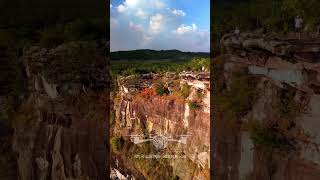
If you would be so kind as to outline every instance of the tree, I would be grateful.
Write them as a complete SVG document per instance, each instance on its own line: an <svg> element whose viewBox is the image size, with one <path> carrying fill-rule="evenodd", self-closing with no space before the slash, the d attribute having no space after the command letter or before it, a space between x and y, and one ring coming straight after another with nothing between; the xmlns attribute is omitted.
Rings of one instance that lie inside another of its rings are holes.
<svg viewBox="0 0 320 180"><path fill-rule="evenodd" d="M161 95L168 94L169 94L169 92L168 88L165 87L163 82L159 81L158 80L155 84L155 90L157 94L158 95L163 96Z"/></svg>

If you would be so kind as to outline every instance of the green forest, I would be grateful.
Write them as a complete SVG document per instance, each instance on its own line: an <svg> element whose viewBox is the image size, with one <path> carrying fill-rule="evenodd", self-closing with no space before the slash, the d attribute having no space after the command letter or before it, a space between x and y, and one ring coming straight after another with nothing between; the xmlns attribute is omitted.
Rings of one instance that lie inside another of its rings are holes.
<svg viewBox="0 0 320 180"><path fill-rule="evenodd" d="M120 76L125 76L138 75L150 73L155 73L160 74L168 72L174 72L178 73L184 71L200 71L204 68L209 71L210 67L210 53L204 52L185 52L177 50L160 50L142 49L138 49L140 50L122 51L111 52L111 67L110 72L112 80L111 83L111 89L116 91L116 79Z"/></svg>
<svg viewBox="0 0 320 180"><path fill-rule="evenodd" d="M102 1L74 0L48 0L44 1L40 0L2 0L0 3L0 46L21 47L30 44L36 44L47 47L55 46L68 41L106 38L109 33L109 28L107 28L108 21L106 17L107 14L106 9L109 11L106 4Z"/></svg>
<svg viewBox="0 0 320 180"><path fill-rule="evenodd" d="M184 52L177 50L160 50L160 51L148 49L139 49L141 50L123 51L111 52L111 59L112 61L123 60L157 60L164 59L169 60L167 59L184 60L189 59L194 57L198 57L209 58L210 54L209 53L201 52Z"/></svg>
<svg viewBox="0 0 320 180"><path fill-rule="evenodd" d="M114 76L120 75L127 76L127 75L140 74L154 72L152 73L175 72L180 72L184 70L188 70L199 71L203 67L209 69L210 62L209 58L211 53L199 52L184 52L177 50L162 50L158 51L156 50L142 49L140 50L111 52L111 71Z"/></svg>
<svg viewBox="0 0 320 180"><path fill-rule="evenodd" d="M213 6L212 21L211 30L214 43L218 43L222 35L235 29L235 27L239 27L241 31L253 31L264 28L269 32L285 34L294 30L294 18L298 15L302 17L304 21L304 27L308 27L308 31L315 31L320 24L320 0L216 0Z"/></svg>

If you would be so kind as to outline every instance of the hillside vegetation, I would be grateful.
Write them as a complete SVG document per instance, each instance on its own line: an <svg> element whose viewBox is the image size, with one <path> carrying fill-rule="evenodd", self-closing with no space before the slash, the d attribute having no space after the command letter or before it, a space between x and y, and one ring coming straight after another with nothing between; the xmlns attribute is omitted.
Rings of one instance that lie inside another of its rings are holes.
<svg viewBox="0 0 320 180"><path fill-rule="evenodd" d="M158 51L149 49L140 49L142 50L124 51L111 52L111 58L113 61L118 60L160 60L166 59L166 60L170 59L179 60L184 60L189 59L194 57L198 57L209 58L210 54L205 52L184 52L177 50L162 50Z"/></svg>
<svg viewBox="0 0 320 180"><path fill-rule="evenodd" d="M214 7L215 13L213 17L214 27L213 31L217 34L221 35L228 31L233 30L237 25L240 29L247 30L255 30L261 28L266 28L271 31L280 32L284 32L294 30L294 18L299 14L304 20L304 24L310 26L310 28L316 28L316 26L320 24L320 1L314 0L272 0L268 1L262 0L239 0L237 1L233 0L223 1L219 0Z"/></svg>

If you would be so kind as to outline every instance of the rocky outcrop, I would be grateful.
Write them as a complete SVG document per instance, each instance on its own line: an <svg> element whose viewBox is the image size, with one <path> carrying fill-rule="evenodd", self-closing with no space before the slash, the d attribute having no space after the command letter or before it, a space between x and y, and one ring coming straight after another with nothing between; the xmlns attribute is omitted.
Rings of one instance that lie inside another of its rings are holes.
<svg viewBox="0 0 320 180"><path fill-rule="evenodd" d="M208 77L209 73L184 72L180 74L168 73L162 75L156 74L138 76L134 82L130 77L126 77L119 80L119 91L114 99L114 108L116 112L116 121L112 129L112 134L121 136L125 138L126 142L130 142L130 135L143 135L150 136L161 135L179 140L184 135L186 135L185 144L172 142L168 142L168 147L162 150L160 154L171 154L176 155L181 153L185 155L186 159L168 159L168 165L173 170L167 169L166 173L170 173L183 179L209 179L210 160L209 156L210 152L209 140L210 116L208 109L210 109L210 85ZM155 84L160 81L164 82L167 89L168 87L168 94L163 95L159 95L152 93L155 88ZM185 99L178 94L183 86L188 86L189 91ZM145 176L146 179L157 179L157 176ZM189 102L198 102L194 108L190 106ZM133 81L135 85L135 89L130 88ZM129 154L121 154L121 156L132 156ZM152 94L144 94L144 91L149 92ZM149 161L157 161L152 159Z"/></svg>
<svg viewBox="0 0 320 180"><path fill-rule="evenodd" d="M24 51L22 58L28 77L28 89L30 93L19 109L13 121L15 130L13 140L13 149L18 155L17 163L18 173L19 180L28 180L39 179L39 180L104 179L107 177L108 143L106 135L107 131L106 121L108 123L107 104L108 92L107 65L105 56L105 52L107 51L105 42L101 41L94 41L92 42L73 42L59 46L53 49L49 49L33 47Z"/></svg>
<svg viewBox="0 0 320 180"><path fill-rule="evenodd" d="M251 52L258 51L261 53L267 53L286 58L290 59L286 59L293 62L298 61L303 61L313 63L319 63L320 44L319 40L309 40L286 39L278 37L265 37L261 35L257 34L247 33L243 33L238 36L233 34L228 34L224 35L221 39L221 45L232 51L239 50L239 52L242 52L242 56L246 54L243 52Z"/></svg>
<svg viewBox="0 0 320 180"><path fill-rule="evenodd" d="M270 39L248 34L241 34L240 36L226 35L221 42L228 52L214 59L215 72L213 76L215 85L213 93L217 95L214 99L216 107L213 112L214 121L212 125L213 129L213 170L215 179L237 180L241 179L304 180L315 180L320 178L319 143L319 134L316 129L319 129L319 95L320 73L318 51L320 44L316 42L305 42L297 40L290 40ZM227 113L232 111L223 107L237 107L247 105L249 107L239 110L239 108L233 110L238 115L230 117ZM230 105L226 106L218 96L231 102L235 102L234 106ZM234 89L238 89L238 93L234 97L228 96L228 92L235 92ZM239 79L239 71L244 72ZM251 97L246 92L253 92Z"/></svg>

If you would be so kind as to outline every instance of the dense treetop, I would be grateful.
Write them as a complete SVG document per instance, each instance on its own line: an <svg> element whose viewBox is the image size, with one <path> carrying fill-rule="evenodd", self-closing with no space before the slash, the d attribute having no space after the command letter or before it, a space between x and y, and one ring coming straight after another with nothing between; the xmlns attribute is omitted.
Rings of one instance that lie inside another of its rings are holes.
<svg viewBox="0 0 320 180"><path fill-rule="evenodd" d="M109 33L108 21L106 17L108 8L104 1L74 0L11 0L2 0L0 3L0 37L1 45L8 45L12 46L12 44L6 44L14 41L14 45L19 45L16 43L22 43L22 47L26 42L34 44L35 43L39 43L44 46L54 46L66 41L79 40L106 38Z"/></svg>
<svg viewBox="0 0 320 180"><path fill-rule="evenodd" d="M320 23L320 1L316 0L230 0L226 1L218 0L214 6L213 12L213 24L212 28L213 32L218 38L225 33L232 31L237 26L243 31L250 31L265 28L270 32L285 33L292 31L294 28L294 18L299 14L304 20L304 25L310 29L308 30L314 30Z"/></svg>
<svg viewBox="0 0 320 180"><path fill-rule="evenodd" d="M199 52L184 52L177 50L160 50L160 51L148 49L142 49L140 50L126 51L122 51L112 52L111 55L111 60L158 60L165 59L184 60L189 59L195 57L204 57L208 58L210 56L209 53Z"/></svg>

